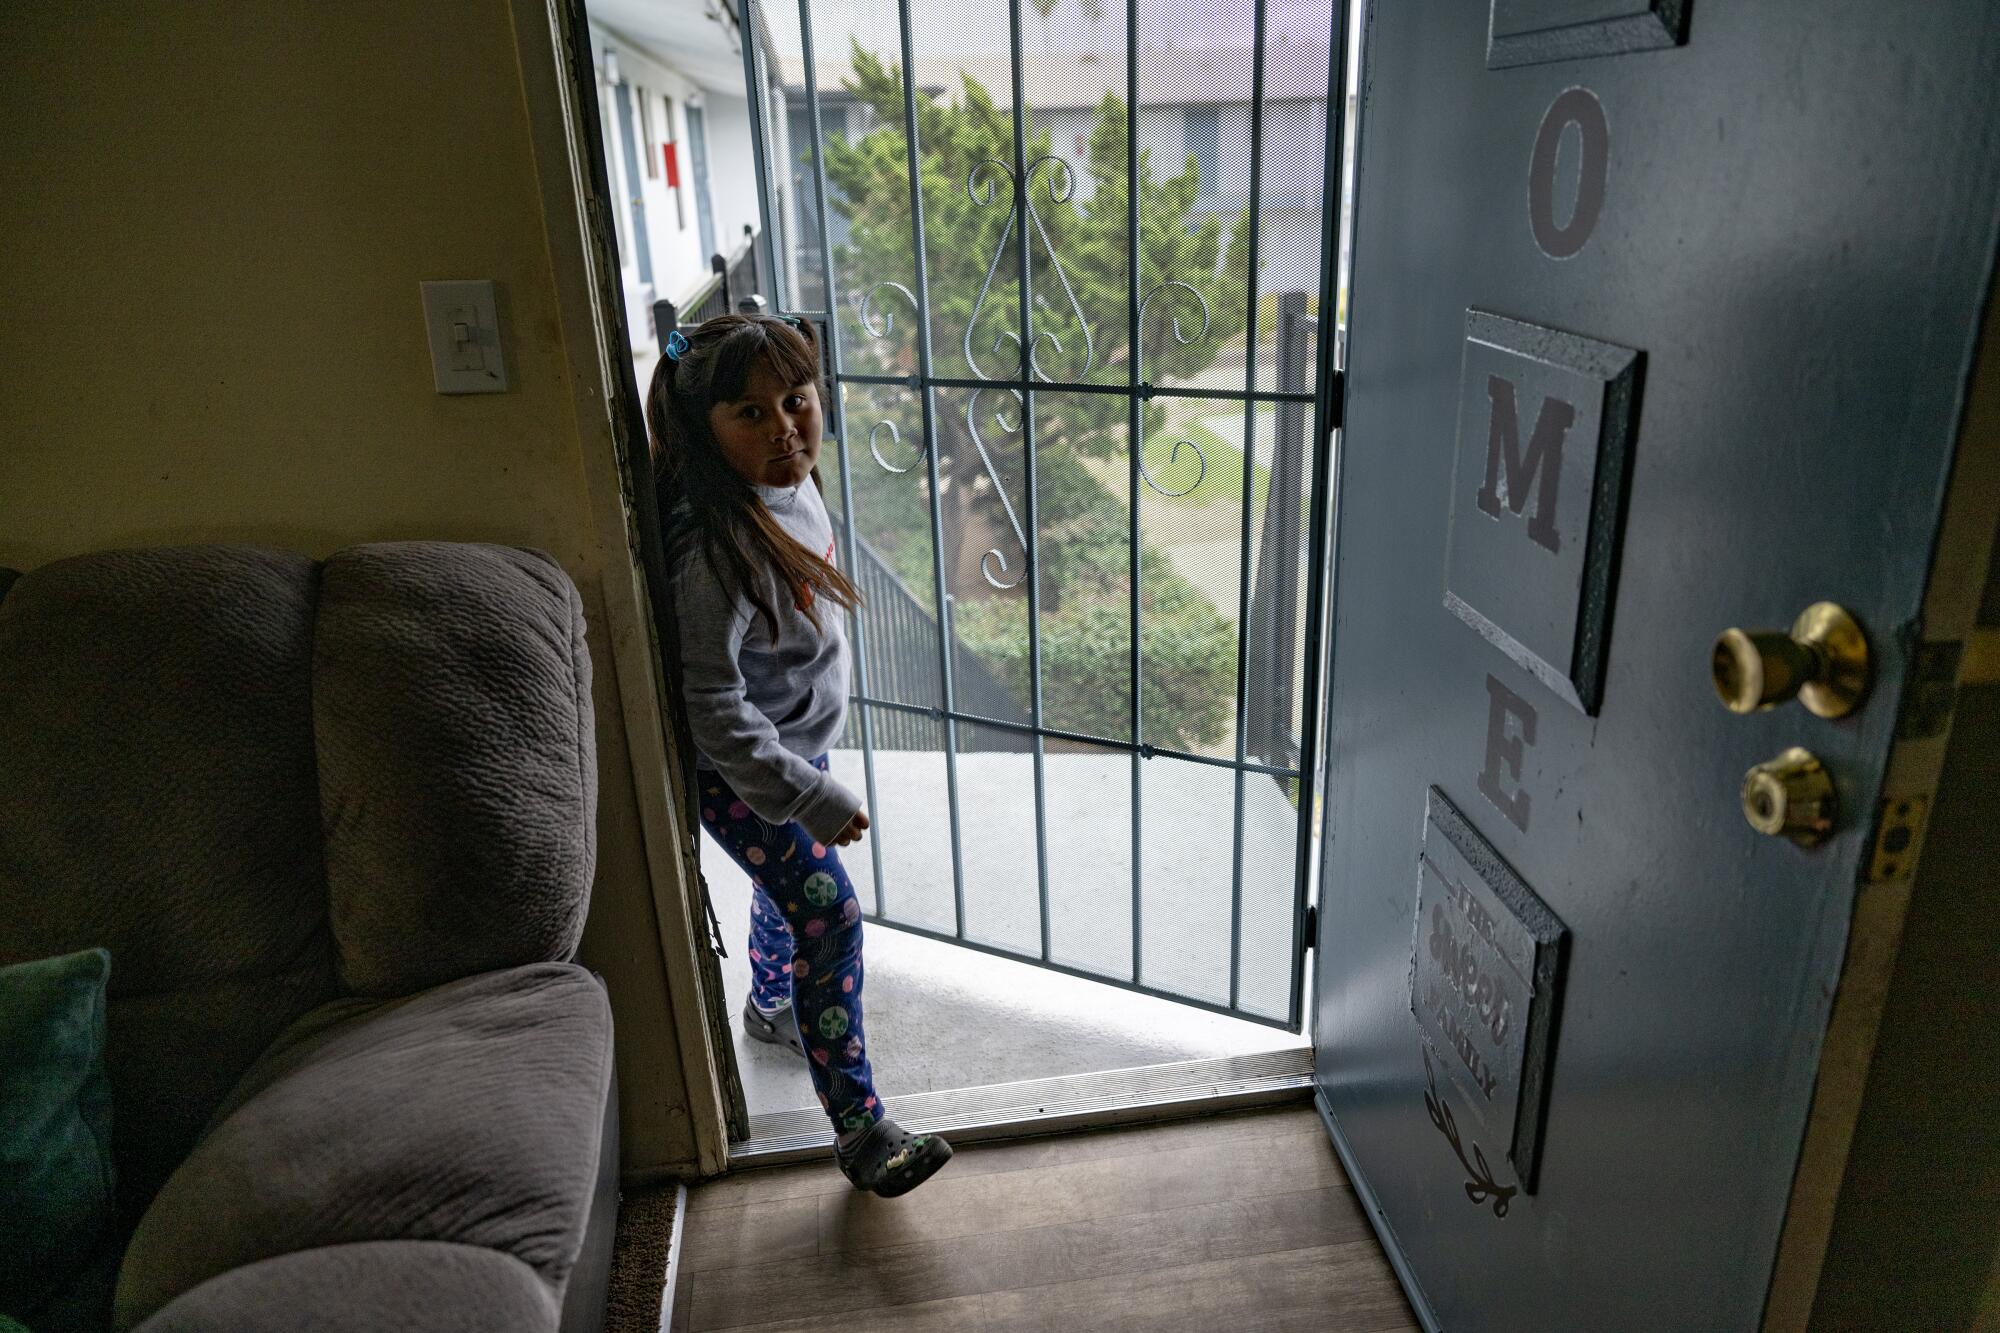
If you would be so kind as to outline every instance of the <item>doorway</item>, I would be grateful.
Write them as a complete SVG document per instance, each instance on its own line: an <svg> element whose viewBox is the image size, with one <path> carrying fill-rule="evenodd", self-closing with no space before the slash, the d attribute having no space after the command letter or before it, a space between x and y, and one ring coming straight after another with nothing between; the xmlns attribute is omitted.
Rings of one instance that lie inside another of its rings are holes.
<svg viewBox="0 0 2000 1333"><path fill-rule="evenodd" d="M885 2L751 2L755 75L769 146L765 201L781 252L779 307L820 327L835 390L825 484L845 566L867 599L854 624L854 708L834 769L868 800L875 827L850 862L873 921L928 942L1044 971L1164 1004L1149 1025L1185 1025L1191 1011L1301 1035L1313 823L1313 754L1323 531L1315 484L1328 452L1319 315L1332 219L1323 214L1334 7L1224 9L1131 4L1123 14L999 4L938 11Z"/></svg>
<svg viewBox="0 0 2000 1333"><path fill-rule="evenodd" d="M750 3L736 24L770 308L814 321L829 358L829 439L822 467L844 567L862 588L849 725L832 764L867 801L874 827L847 859L873 927L868 943L871 1061L901 1116L910 1095L950 1098L962 1125L1088 1103L1118 1116L1205 1095L1299 1095L1309 1086L1310 887L1317 858L1315 781L1333 362L1332 242L1340 219L1324 208L1345 73L1335 4L1184 7L1137 0L1122 12L985 2L948 15L886 0ZM748 882L721 856L704 857L726 950L720 968L750 1129L741 1152L826 1130L795 1056L746 1041L734 1022L747 987ZM690 162L702 198L702 151L722 123L688 106ZM620 0L621 42L635 43L634 0Z"/></svg>

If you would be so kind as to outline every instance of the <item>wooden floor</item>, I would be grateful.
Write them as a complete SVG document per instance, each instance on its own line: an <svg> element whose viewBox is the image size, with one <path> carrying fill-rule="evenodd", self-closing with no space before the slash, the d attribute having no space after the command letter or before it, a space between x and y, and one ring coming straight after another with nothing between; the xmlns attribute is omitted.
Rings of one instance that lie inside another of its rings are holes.
<svg viewBox="0 0 2000 1333"><path fill-rule="evenodd" d="M671 1329L678 1333L718 1329L986 1333L1050 1331L1313 1330L1317 1333L1359 1333L1417 1327L1313 1108L1299 1104L1194 1121L958 1147L951 1163L912 1194L891 1201L854 1191L831 1162L745 1171L690 1190Z"/></svg>

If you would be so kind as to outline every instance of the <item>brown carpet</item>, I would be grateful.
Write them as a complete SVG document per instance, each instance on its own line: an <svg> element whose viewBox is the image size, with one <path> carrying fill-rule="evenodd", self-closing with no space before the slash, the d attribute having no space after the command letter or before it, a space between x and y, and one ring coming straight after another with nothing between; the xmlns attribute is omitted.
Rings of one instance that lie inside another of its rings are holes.
<svg viewBox="0 0 2000 1333"><path fill-rule="evenodd" d="M676 1187L671 1182L663 1186L626 1190L621 1198L610 1278L605 1333L659 1333L663 1329L662 1300L673 1227Z"/></svg>

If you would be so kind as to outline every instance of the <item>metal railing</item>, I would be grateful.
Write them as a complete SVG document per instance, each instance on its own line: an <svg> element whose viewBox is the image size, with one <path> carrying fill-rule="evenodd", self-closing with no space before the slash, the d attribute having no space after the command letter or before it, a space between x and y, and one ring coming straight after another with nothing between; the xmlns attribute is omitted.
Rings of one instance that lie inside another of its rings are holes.
<svg viewBox="0 0 2000 1333"><path fill-rule="evenodd" d="M861 631L854 639L868 654L871 688L881 698L901 701L938 697L938 626L925 600L915 593L868 543L856 537L847 565L864 602L856 613ZM1017 727L1027 725L1030 713L980 658L953 636L954 678L960 709ZM882 710L874 723L873 743L876 750L935 750L943 747L939 722L919 711ZM981 728L976 742L961 734L958 750L1026 752L1032 748L1029 735L997 728ZM860 748L860 706L851 709L843 748Z"/></svg>

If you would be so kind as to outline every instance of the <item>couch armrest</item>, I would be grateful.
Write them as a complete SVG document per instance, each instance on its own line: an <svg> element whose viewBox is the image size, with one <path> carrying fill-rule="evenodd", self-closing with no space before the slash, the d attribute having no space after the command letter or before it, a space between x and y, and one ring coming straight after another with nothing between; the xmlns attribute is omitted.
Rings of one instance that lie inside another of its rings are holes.
<svg viewBox="0 0 2000 1333"><path fill-rule="evenodd" d="M557 1301L546 1283L525 1263L489 1248L444 1242L401 1240L319 1247L270 1258L227 1271L182 1294L139 1327L138 1333L463 1333L554 1333L558 1326Z"/></svg>
<svg viewBox="0 0 2000 1333"><path fill-rule="evenodd" d="M246 1075L230 1109L173 1175L140 1222L119 1272L116 1326L129 1329L195 1287L236 1269L301 1250L392 1241L450 1242L498 1251L528 1266L559 1303L580 1255L599 1178L600 1143L613 1069L611 1017L603 989L587 971L570 964L549 963L483 974L395 1002L335 1002L331 1023L309 1014Z"/></svg>

